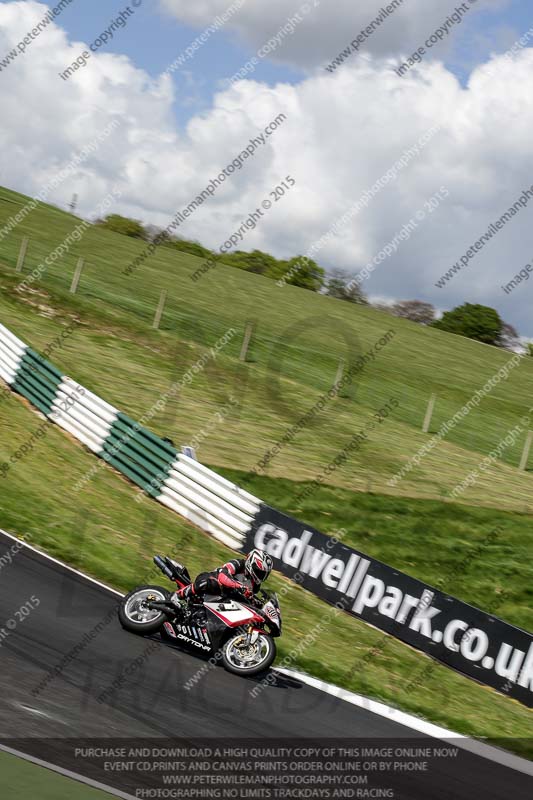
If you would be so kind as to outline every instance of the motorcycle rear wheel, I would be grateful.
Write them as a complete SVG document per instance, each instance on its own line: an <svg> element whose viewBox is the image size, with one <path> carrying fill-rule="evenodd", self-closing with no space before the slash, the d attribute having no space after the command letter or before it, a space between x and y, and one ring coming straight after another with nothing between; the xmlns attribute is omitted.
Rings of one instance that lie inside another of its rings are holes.
<svg viewBox="0 0 533 800"><path fill-rule="evenodd" d="M162 587L153 585L144 585L137 587L131 591L121 600L118 611L119 620L123 628L128 631L140 635L148 635L158 632L168 617L164 612L156 609L148 609L145 604L150 600L165 602L170 599L171 593Z"/></svg>
<svg viewBox="0 0 533 800"><path fill-rule="evenodd" d="M248 648L244 646L245 634L239 632L231 636L224 644L221 651L223 665L226 670L235 674L251 676L267 670L273 662L276 656L276 646L272 638L264 633L260 633L256 643Z"/></svg>

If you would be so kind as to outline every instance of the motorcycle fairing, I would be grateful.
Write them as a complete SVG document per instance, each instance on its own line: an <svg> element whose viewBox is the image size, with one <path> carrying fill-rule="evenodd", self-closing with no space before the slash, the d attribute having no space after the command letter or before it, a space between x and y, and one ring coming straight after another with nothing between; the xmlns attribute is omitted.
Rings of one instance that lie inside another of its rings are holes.
<svg viewBox="0 0 533 800"><path fill-rule="evenodd" d="M228 600L222 602L214 603L204 602L205 608L214 614L228 626L233 627L257 620L257 615L251 609L232 600Z"/></svg>

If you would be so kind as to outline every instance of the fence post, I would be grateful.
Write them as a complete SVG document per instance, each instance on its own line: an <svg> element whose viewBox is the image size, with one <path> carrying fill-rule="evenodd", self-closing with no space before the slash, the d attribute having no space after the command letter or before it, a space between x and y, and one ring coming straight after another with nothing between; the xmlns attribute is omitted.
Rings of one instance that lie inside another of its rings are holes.
<svg viewBox="0 0 533 800"><path fill-rule="evenodd" d="M432 394L429 401L424 420L422 429L423 433L428 433L430 428L433 413L436 400L436 394Z"/></svg>
<svg viewBox="0 0 533 800"><path fill-rule="evenodd" d="M345 364L345 360L341 358L338 365L336 376L334 384L334 388L337 388L342 379L344 374Z"/></svg>
<svg viewBox="0 0 533 800"><path fill-rule="evenodd" d="M240 353L239 359L241 362L245 362L247 358L247 354L254 328L254 322L247 322L244 337L243 342Z"/></svg>
<svg viewBox="0 0 533 800"><path fill-rule="evenodd" d="M167 291L162 289L159 301L154 318L153 324L152 325L153 329L158 329L160 324L165 305L167 296Z"/></svg>
<svg viewBox="0 0 533 800"><path fill-rule="evenodd" d="M527 466L530 451L533 440L533 431L529 431L526 440L519 467L520 470L525 470Z"/></svg>
<svg viewBox="0 0 533 800"><path fill-rule="evenodd" d="M23 237L18 257L16 268L16 272L19 273L22 271L24 264L27 250L29 242L29 237Z"/></svg>
<svg viewBox="0 0 533 800"><path fill-rule="evenodd" d="M73 277L70 289L70 293L75 294L77 290L82 271L84 264L84 259L80 257L78 260L75 271Z"/></svg>

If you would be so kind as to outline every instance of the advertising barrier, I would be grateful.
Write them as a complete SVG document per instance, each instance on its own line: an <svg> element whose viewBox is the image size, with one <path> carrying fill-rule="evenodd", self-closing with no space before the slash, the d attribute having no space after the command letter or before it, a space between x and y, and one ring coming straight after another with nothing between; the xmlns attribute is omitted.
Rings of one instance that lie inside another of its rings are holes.
<svg viewBox="0 0 533 800"><path fill-rule="evenodd" d="M436 589L354 549L266 505L262 505L242 549L244 553L254 547L266 550L272 557L276 569L323 600L338 607L417 649L426 653L444 664L533 708L533 635Z"/></svg>

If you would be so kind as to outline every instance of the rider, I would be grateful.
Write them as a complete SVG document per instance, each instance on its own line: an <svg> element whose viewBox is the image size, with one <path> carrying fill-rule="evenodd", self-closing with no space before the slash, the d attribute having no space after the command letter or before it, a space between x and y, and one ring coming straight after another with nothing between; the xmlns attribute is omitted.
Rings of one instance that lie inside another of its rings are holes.
<svg viewBox="0 0 533 800"><path fill-rule="evenodd" d="M252 599L259 589L262 582L267 579L273 567L272 558L265 551L253 549L245 559L235 559L212 571L200 573L192 583L176 592L172 598L189 601L194 598L202 599L204 595L227 595L237 592L243 595L247 599ZM236 580L239 576L242 580Z"/></svg>

